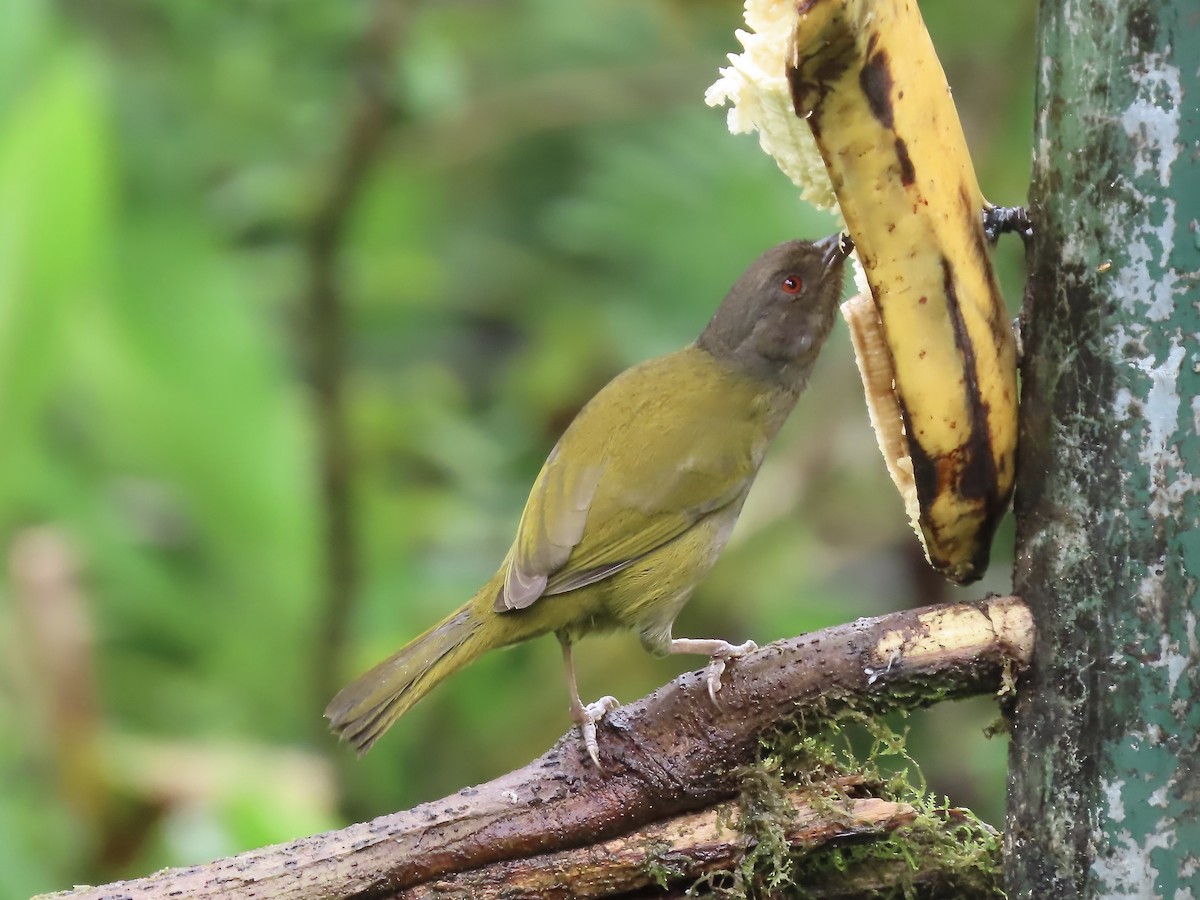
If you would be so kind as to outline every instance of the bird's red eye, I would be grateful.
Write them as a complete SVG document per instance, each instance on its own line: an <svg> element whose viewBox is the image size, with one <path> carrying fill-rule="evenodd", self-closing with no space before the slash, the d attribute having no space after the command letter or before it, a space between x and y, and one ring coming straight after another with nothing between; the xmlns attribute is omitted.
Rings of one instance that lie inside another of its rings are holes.
<svg viewBox="0 0 1200 900"><path fill-rule="evenodd" d="M797 275L788 275L781 283L781 288L785 293L794 295L800 293L803 288L803 281Z"/></svg>

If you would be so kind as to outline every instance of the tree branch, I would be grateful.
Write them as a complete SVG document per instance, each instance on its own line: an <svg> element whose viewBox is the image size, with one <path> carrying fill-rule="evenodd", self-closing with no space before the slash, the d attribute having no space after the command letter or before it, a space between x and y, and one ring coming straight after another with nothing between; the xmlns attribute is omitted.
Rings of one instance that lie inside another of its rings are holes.
<svg viewBox="0 0 1200 900"><path fill-rule="evenodd" d="M732 825L738 814L736 802L726 802L697 813L685 814L591 846L503 862L437 879L397 893L397 900L444 900L448 897L469 897L475 900L586 900L620 895L667 881L689 884L706 875L735 869L755 840ZM784 837L795 851L816 848L833 842L877 836L911 822L917 813L911 805L870 798L834 801L813 797L812 788L788 793L794 818Z"/></svg>
<svg viewBox="0 0 1200 900"><path fill-rule="evenodd" d="M852 709L871 713L922 707L942 700L1007 690L1015 673L1029 663L1033 639L1031 615L1019 598L1007 597L906 611L856 622L772 644L732 664L725 675L718 708L709 701L702 673L687 673L641 700L607 715L600 728L601 772L591 764L574 729L538 759L523 768L447 798L336 831L246 853L205 865L166 871L138 880L66 893L74 900L110 898L338 898L387 896L456 873L496 863L581 847L625 835L641 826L729 800L740 792L739 770L759 757L761 740L776 726L799 721L808 730Z"/></svg>

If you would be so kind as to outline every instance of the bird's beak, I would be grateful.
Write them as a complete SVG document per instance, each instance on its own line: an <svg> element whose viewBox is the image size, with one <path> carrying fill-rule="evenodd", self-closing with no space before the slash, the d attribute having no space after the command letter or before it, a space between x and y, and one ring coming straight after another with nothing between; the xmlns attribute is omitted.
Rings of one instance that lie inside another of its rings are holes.
<svg viewBox="0 0 1200 900"><path fill-rule="evenodd" d="M829 271L854 250L853 240L847 234L837 233L815 244L821 252L821 257L825 270Z"/></svg>

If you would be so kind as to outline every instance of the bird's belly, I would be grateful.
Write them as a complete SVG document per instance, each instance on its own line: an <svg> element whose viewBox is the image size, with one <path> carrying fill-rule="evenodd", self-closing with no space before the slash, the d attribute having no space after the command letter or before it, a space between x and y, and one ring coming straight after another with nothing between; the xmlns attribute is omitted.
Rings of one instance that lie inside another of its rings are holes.
<svg viewBox="0 0 1200 900"><path fill-rule="evenodd" d="M648 647L656 652L664 652L659 637L669 640L671 625L698 585L717 561L733 529L742 504L736 503L729 508L705 518L673 541L648 554L609 578L565 594L545 597L529 610L538 610L542 623L541 631L560 631L575 639L588 635L617 629L632 628L639 631Z"/></svg>
<svg viewBox="0 0 1200 900"><path fill-rule="evenodd" d="M610 580L605 605L611 616L623 626L643 629L648 622L670 624L687 602L696 586L704 579L719 557L736 521L736 511L731 515L723 512L706 518L679 537L636 562Z"/></svg>

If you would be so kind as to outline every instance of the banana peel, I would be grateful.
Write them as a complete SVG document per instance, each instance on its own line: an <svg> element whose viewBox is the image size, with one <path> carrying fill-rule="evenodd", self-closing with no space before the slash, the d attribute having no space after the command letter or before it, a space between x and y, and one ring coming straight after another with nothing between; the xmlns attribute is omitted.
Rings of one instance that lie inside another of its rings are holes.
<svg viewBox="0 0 1200 900"><path fill-rule="evenodd" d="M709 92L709 102L731 100L743 109L738 130L758 129L763 146L795 146L791 158L803 158L815 143L858 255L866 290L843 306L880 448L931 565L955 583L976 581L986 569L995 529L1007 508L1014 481L1017 393L1015 344L993 270L982 217L986 208L946 79L915 0L749 0L746 15L756 34L738 33L747 49ZM754 111L775 109L785 89L794 114L786 130Z"/></svg>

